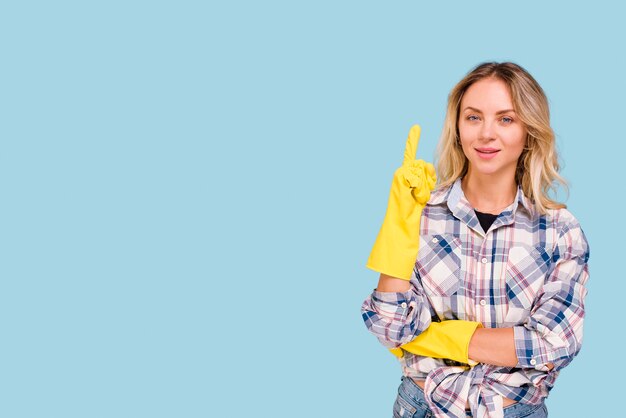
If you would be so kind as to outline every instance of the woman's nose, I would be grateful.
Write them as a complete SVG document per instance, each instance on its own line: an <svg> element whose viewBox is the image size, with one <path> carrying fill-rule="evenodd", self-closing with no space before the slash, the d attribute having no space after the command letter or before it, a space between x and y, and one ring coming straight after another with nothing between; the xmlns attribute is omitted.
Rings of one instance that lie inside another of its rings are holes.
<svg viewBox="0 0 626 418"><path fill-rule="evenodd" d="M489 140L493 139L495 134L494 131L493 122L485 120L482 125L480 133L481 135L481 139L485 140Z"/></svg>

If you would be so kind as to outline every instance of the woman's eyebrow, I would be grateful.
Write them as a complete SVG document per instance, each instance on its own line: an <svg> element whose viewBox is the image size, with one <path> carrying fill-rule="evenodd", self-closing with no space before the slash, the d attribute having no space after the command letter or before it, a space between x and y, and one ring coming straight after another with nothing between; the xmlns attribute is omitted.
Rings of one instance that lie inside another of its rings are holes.
<svg viewBox="0 0 626 418"><path fill-rule="evenodd" d="M483 112L479 109L470 106L466 106L468 107L465 107L464 111L469 110L480 113L482 113ZM500 114L504 113L515 112L515 110L513 109L506 109L498 111L497 110L496 114Z"/></svg>

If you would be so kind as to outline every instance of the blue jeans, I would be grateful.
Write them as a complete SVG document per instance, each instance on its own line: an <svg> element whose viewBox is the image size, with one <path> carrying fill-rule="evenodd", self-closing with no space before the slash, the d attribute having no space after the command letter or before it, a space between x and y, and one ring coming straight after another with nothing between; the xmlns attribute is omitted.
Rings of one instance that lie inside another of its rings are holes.
<svg viewBox="0 0 626 418"><path fill-rule="evenodd" d="M434 416L429 408L425 399L423 390L409 377L403 376L402 381L398 389L398 395L393 407L393 418L430 418ZM548 414L545 403L534 405L517 403L504 408L504 418L546 418ZM471 413L467 411L467 416L471 418Z"/></svg>

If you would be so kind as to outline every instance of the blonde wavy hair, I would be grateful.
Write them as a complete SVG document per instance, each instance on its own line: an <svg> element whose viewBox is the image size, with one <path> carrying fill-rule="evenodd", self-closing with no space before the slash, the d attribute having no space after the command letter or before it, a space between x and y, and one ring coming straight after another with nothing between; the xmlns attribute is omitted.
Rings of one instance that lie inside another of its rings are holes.
<svg viewBox="0 0 626 418"><path fill-rule="evenodd" d="M483 79L493 77L501 80L509 87L515 112L525 125L527 132L526 145L518 161L515 179L522 189L525 196L533 202L537 211L544 215L548 209L557 209L567 207L562 203L557 202L549 197L550 191L556 191L560 184L568 193L567 181L559 175L560 168L555 143L555 135L550 125L549 105L544 91L533 77L522 66L509 62L499 63L489 62L478 65L471 71L453 88L448 97L447 111L440 141L438 145L436 162L439 188L448 186L467 173L468 161L460 145L458 123L461 101L468 88L474 83Z"/></svg>

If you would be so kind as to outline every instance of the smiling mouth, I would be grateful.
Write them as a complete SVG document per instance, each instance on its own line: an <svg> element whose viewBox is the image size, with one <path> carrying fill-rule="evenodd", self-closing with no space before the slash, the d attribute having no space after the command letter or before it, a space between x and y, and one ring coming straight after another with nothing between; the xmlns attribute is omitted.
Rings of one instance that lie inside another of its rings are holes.
<svg viewBox="0 0 626 418"><path fill-rule="evenodd" d="M477 153L477 156L482 160L490 160L496 157L498 153L501 150L495 149L475 149Z"/></svg>

